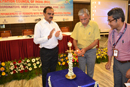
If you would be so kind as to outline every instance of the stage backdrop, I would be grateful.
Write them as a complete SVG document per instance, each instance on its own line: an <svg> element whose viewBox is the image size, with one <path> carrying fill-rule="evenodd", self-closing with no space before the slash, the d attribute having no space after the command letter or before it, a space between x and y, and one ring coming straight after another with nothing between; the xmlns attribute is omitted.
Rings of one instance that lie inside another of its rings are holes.
<svg viewBox="0 0 130 87"><path fill-rule="evenodd" d="M62 22L60 21L73 21L73 0L0 0L0 24L6 24L23 23L35 23L44 18L43 13L43 9L47 6L52 6L54 9L54 18L53 20L58 22L58 21Z"/></svg>
<svg viewBox="0 0 130 87"><path fill-rule="evenodd" d="M97 22L102 33L103 32L109 32L110 28L109 24L108 26L108 22L107 19L108 21L107 15L108 11L115 7L119 7L122 8L125 14L125 22L127 22L128 10L128 0L91 0L91 19Z"/></svg>

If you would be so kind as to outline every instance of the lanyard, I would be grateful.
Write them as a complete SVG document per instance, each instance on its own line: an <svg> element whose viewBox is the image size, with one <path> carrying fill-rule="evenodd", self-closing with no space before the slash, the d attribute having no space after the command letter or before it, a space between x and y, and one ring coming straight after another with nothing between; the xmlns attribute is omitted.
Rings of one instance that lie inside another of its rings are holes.
<svg viewBox="0 0 130 87"><path fill-rule="evenodd" d="M125 32L127 28L127 24L125 22L125 27L124 31L121 35L116 42L115 44L114 37L114 31L113 29L112 38L112 43L114 43L113 46L114 49L115 47Z"/></svg>

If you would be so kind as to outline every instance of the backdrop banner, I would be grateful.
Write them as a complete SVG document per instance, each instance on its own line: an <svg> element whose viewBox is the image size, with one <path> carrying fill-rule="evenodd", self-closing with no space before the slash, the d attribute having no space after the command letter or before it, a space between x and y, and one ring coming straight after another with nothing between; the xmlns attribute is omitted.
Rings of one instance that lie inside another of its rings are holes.
<svg viewBox="0 0 130 87"><path fill-rule="evenodd" d="M50 6L54 8L54 18L53 20L57 22L60 21L60 22L63 21L73 21L73 0L0 0L0 24L6 24L23 23L35 23L39 21L44 18L43 14L43 10L46 6Z"/></svg>

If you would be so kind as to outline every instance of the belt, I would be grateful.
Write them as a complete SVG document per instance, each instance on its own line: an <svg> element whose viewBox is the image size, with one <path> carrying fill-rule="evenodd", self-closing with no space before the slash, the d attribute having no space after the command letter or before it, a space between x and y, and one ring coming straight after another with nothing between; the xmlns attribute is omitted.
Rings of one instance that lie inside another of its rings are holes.
<svg viewBox="0 0 130 87"><path fill-rule="evenodd" d="M57 45L56 47L55 47L51 49L50 49L43 47L40 49L51 50L52 50L58 47Z"/></svg>
<svg viewBox="0 0 130 87"><path fill-rule="evenodd" d="M121 63L125 63L130 62L130 60L126 61L118 61Z"/></svg>

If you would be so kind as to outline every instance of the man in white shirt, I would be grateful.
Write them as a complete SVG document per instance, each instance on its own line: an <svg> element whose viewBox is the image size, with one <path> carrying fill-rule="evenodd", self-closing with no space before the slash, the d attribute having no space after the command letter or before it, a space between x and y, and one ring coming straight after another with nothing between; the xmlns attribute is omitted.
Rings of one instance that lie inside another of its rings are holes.
<svg viewBox="0 0 130 87"><path fill-rule="evenodd" d="M34 36L34 43L36 44L40 44L40 56L42 63L42 79L43 87L46 87L46 76L49 71L52 72L56 70L56 66L58 61L58 40L61 40L63 36L62 37L62 33L57 23L51 20L53 20L54 13L54 9L52 7L48 6L44 8L43 13L43 14L45 18L40 21L35 25Z"/></svg>

